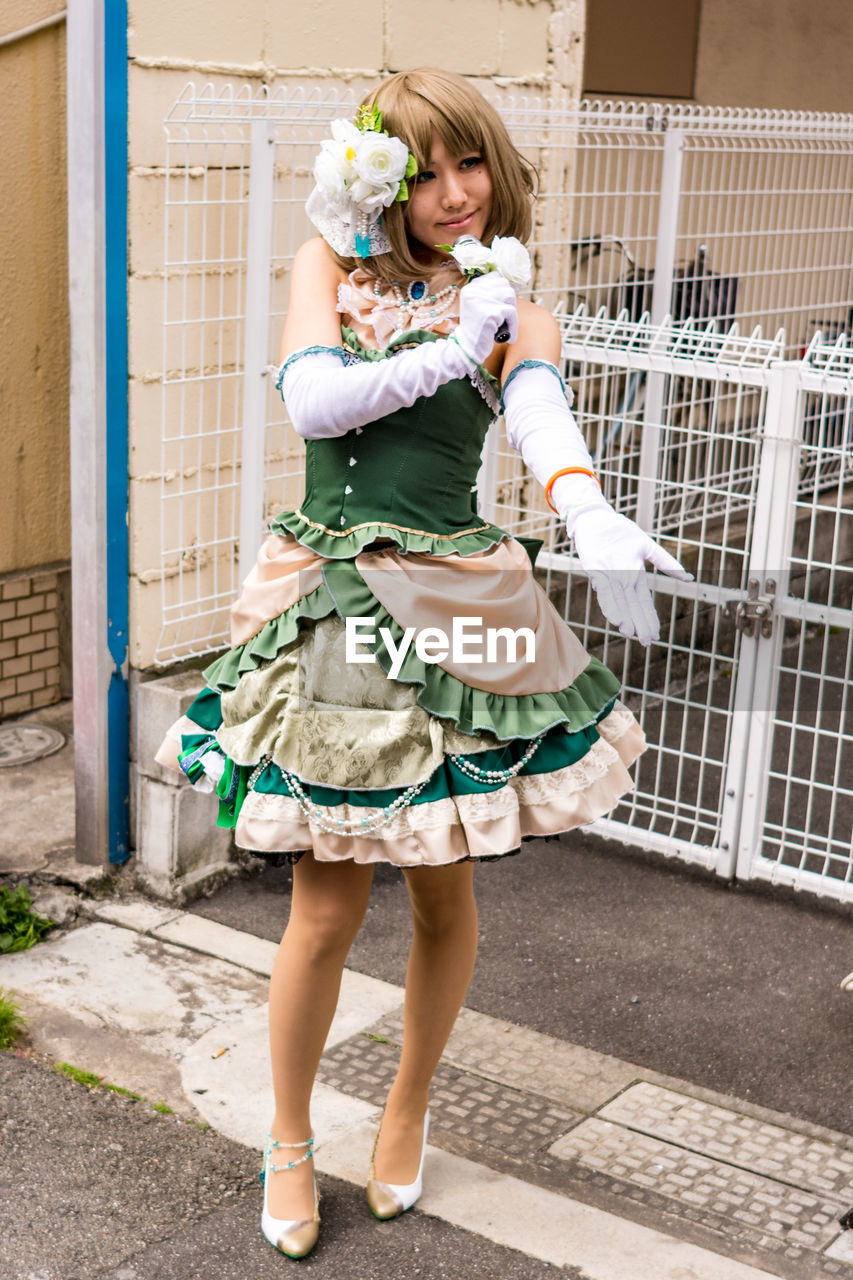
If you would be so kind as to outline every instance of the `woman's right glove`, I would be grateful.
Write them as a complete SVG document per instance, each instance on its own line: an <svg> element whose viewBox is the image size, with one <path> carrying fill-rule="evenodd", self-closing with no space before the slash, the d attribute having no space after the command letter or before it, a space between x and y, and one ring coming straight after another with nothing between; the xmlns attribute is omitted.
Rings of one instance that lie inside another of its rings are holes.
<svg viewBox="0 0 853 1280"><path fill-rule="evenodd" d="M465 353L477 364L482 364L491 352L494 345L496 332L503 326L508 332L508 343L516 341L518 330L517 301L513 288L500 272L492 271L474 278L460 290L460 322L453 334Z"/></svg>
<svg viewBox="0 0 853 1280"><path fill-rule="evenodd" d="M517 309L514 291L503 277L494 272L472 281L460 290L460 323L452 336L424 342L384 358L352 365L341 365L342 354L329 347L296 352L282 366L277 383L286 402L292 422L298 434L306 439L338 437L434 393L438 387L452 380L469 376L491 351L496 331L504 324L510 329L511 340L517 330Z"/></svg>

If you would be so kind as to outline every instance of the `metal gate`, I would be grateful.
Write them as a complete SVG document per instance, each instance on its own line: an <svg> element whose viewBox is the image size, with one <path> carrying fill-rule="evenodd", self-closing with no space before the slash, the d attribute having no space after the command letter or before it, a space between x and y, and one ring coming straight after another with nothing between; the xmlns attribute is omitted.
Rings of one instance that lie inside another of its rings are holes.
<svg viewBox="0 0 853 1280"><path fill-rule="evenodd" d="M577 408L610 500L629 516L645 508L644 525L696 575L685 585L658 574L653 587L662 621L661 641L644 651L607 627L558 529L528 504L527 529L551 540L543 557L549 588L587 648L623 677L626 701L643 721L650 748L635 767L636 789L596 831L702 865L722 875L765 879L853 901L853 702L851 696L853 561L853 367L845 341L824 347L817 338L801 361L783 361L784 334L772 340L679 327L610 321L578 314L565 321L563 353ZM497 449L490 463L497 483L490 516L500 522L517 505L524 480L516 461Z"/></svg>

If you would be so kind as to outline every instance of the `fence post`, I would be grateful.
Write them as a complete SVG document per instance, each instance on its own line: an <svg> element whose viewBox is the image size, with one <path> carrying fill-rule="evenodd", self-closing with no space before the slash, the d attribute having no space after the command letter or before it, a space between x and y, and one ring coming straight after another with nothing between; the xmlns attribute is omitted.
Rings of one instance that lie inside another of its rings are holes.
<svg viewBox="0 0 853 1280"><path fill-rule="evenodd" d="M268 363L269 313L270 309L274 156L274 126L267 116L251 120L244 338L239 547L239 580L244 581L254 564L263 524L264 472L266 413L266 380L265 367Z"/></svg>
<svg viewBox="0 0 853 1280"><path fill-rule="evenodd" d="M112 665L108 644L106 501L106 297L104 136L105 132L104 76L105 72L104 10L95 0L71 5L67 25L69 311L70 315L70 451L73 673L75 765L76 860L96 865L106 863L109 851L109 722L108 699Z"/></svg>
<svg viewBox="0 0 853 1280"><path fill-rule="evenodd" d="M762 637L759 625L754 636L742 638L733 730L728 755L726 786L727 802L721 836L728 834L726 856L719 861L719 874L748 879L761 838L767 802L770 765L779 685L781 652L784 641L784 616L775 612L771 637ZM748 576L757 580L762 594L769 579L775 583L774 596L785 596L789 557L795 528L795 510L803 420L803 399L800 386L800 362L781 362L768 369L768 388Z"/></svg>
<svg viewBox="0 0 853 1280"><path fill-rule="evenodd" d="M675 266L682 177L682 165L685 136L684 131L672 129L665 132L651 307L651 326L657 330L670 312ZM638 478L637 523L645 530L652 531L661 441L665 381L666 373L650 371L647 377Z"/></svg>

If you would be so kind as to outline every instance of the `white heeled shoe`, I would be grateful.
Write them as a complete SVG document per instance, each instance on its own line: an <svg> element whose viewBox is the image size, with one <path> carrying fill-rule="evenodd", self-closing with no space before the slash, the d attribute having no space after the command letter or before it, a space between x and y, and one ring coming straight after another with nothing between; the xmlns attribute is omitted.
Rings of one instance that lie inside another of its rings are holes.
<svg viewBox="0 0 853 1280"><path fill-rule="evenodd" d="M375 1175L375 1154L379 1136L378 1130L374 1144L366 1190L367 1203L375 1217L381 1220L388 1220L399 1216L413 1206L421 1196L423 1187L423 1167L429 1129L430 1115L428 1109L424 1116L423 1139L418 1172L415 1181L409 1184L391 1184L378 1180Z"/></svg>
<svg viewBox="0 0 853 1280"><path fill-rule="evenodd" d="M299 1164L313 1158L313 1137L304 1142L294 1143L278 1142L268 1135L264 1157L264 1168L261 1174L264 1185L264 1194L261 1224L262 1234L275 1249L294 1259L303 1258L313 1249L318 1239L320 1222L318 1189L315 1176L313 1183L314 1199L314 1213L311 1219L291 1220L275 1219L268 1210L269 1174L294 1168ZM280 1148L303 1148L307 1148L306 1153L297 1159L278 1166L272 1163L273 1151Z"/></svg>

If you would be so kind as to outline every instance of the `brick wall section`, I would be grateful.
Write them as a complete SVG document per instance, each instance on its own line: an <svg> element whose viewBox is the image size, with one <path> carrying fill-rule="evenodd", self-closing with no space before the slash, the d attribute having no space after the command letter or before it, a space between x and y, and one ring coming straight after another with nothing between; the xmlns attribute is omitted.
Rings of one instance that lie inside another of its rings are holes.
<svg viewBox="0 0 853 1280"><path fill-rule="evenodd" d="M61 569L0 580L0 720L48 705L60 700Z"/></svg>

